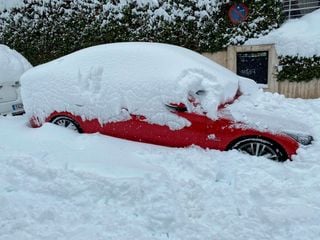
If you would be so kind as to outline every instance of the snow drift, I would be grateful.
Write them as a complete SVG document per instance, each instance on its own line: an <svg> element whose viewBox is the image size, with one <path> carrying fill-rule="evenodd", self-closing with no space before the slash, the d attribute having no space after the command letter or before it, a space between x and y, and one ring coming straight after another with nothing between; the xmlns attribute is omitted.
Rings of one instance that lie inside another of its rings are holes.
<svg viewBox="0 0 320 240"><path fill-rule="evenodd" d="M238 89L239 79L237 75L195 52L179 47L165 44L151 43L116 43L97 46L82 50L34 68L23 75L21 79L22 83L22 95L26 111L29 116L37 115L42 122L52 111L67 111L87 119L98 118L101 123L126 119L131 114L144 115L149 122L168 126L172 129L179 129L189 124L186 120L171 113L166 109L165 104L172 103L184 103L190 110L207 112L208 117L213 118L217 117L217 109L219 105L233 98ZM201 109L194 107L189 100L191 96L201 103ZM195 93L200 90L205 90L205 94L200 96Z"/></svg>
<svg viewBox="0 0 320 240"><path fill-rule="evenodd" d="M290 20L284 24L278 29L274 30L267 35L261 37L257 39L250 39L244 44L248 45L269 44L275 44L278 55L283 55L307 57L311 57L315 55L320 55L320 29L319 25L320 19L320 10L317 10L299 19Z"/></svg>
<svg viewBox="0 0 320 240"><path fill-rule="evenodd" d="M0 83L3 82L13 82L18 81L21 75L27 70L32 67L30 63L20 54L16 51L4 45L0 44Z"/></svg>

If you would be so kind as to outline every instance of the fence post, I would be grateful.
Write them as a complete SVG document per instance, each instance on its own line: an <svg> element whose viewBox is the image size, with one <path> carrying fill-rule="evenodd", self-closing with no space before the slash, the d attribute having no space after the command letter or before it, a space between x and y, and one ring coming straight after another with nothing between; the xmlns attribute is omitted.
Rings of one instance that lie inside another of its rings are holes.
<svg viewBox="0 0 320 240"><path fill-rule="evenodd" d="M291 19L291 0L289 0L288 11L288 19Z"/></svg>

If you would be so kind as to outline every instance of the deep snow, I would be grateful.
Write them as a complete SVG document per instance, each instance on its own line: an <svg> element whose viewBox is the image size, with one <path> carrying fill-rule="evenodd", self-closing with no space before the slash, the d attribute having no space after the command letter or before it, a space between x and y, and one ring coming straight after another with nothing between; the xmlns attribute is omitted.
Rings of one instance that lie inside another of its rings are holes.
<svg viewBox="0 0 320 240"><path fill-rule="evenodd" d="M60 240L115 239L119 240L146 239L207 240L205 239L238 240L258 239L263 240L312 240L320 237L320 174L320 99L316 100L287 99L276 94L262 93L241 97L233 107L237 109L253 108L255 111L299 120L310 126L315 139L313 146L299 149L298 156L294 157L292 162L278 163L262 158L247 156L234 151L224 152L205 150L194 147L183 149L169 148L132 142L96 134L90 135L80 134L49 124L37 129L27 127L27 117L0 117L0 240L43 240Z"/></svg>
<svg viewBox="0 0 320 240"><path fill-rule="evenodd" d="M278 29L273 30L268 34L259 38L250 39L244 44L248 45L271 44L275 44L278 55L282 55L306 57L312 57L315 55L320 56L320 29L319 25L320 19L320 9L319 9L298 19L289 20L285 23Z"/></svg>

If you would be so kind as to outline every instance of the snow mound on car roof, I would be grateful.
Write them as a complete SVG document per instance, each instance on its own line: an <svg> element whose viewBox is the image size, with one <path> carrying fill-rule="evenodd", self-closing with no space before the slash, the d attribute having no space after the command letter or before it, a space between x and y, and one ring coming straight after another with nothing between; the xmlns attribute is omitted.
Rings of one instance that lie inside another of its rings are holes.
<svg viewBox="0 0 320 240"><path fill-rule="evenodd" d="M211 118L215 118L217 114L217 109L219 105L233 98L238 88L239 80L237 75L195 52L179 47L165 44L153 43L114 43L87 48L32 69L22 76L22 95L26 111L29 116L36 115L43 121L52 111L67 111L86 119L98 118L101 123L126 119L132 114L145 116L149 122L168 126L172 129L179 129L190 124L188 121L173 114L166 108L165 104L174 103L184 103L189 110L205 112ZM196 102L201 102L201 108L190 102L191 97ZM205 90L205 94L197 95L198 90Z"/></svg>
<svg viewBox="0 0 320 240"><path fill-rule="evenodd" d="M0 44L0 84L1 82L14 81L18 81L21 75L27 70L32 67L30 63L20 54L16 51L4 45Z"/></svg>

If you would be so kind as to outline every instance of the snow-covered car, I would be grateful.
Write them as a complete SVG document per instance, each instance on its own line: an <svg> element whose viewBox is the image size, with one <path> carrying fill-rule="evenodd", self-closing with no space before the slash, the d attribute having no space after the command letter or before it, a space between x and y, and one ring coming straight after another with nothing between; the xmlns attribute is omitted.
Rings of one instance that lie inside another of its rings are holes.
<svg viewBox="0 0 320 240"><path fill-rule="evenodd" d="M27 70L32 67L31 65L22 55L6 46L0 44L0 115L8 115L6 114L18 115L24 113L24 111L20 93L20 84L19 80L21 75Z"/></svg>
<svg viewBox="0 0 320 240"><path fill-rule="evenodd" d="M97 46L85 49L36 67L28 71L21 77L22 87L22 94L26 111L33 127L38 127L47 121L79 132L88 133L98 132L111 136L142 142L174 147L184 147L195 145L205 148L223 150L236 149L252 155L263 156L276 161L284 161L296 153L300 143L305 145L310 144L312 140L311 136L287 134L280 132L258 129L242 122L236 122L226 110L225 105L230 104L243 92L252 90L251 85L230 71L195 52L176 46L152 43L118 43Z"/></svg>

